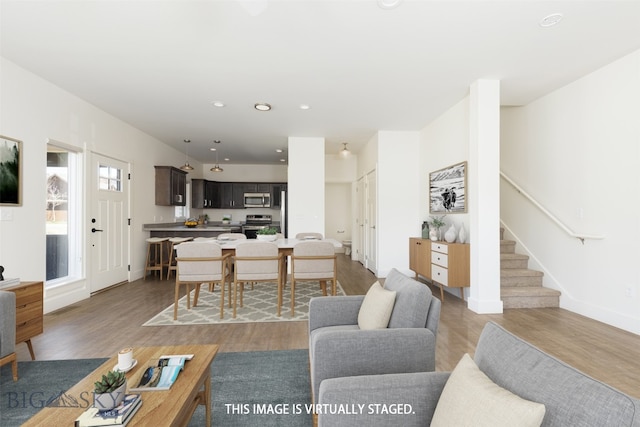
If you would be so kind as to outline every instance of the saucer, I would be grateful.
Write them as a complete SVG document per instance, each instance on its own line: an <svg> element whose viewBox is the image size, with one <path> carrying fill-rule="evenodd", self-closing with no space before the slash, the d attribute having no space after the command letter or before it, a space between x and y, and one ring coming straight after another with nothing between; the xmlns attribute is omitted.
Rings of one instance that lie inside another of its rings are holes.
<svg viewBox="0 0 640 427"><path fill-rule="evenodd" d="M137 360L135 358L132 363L128 368L124 369L120 369L118 366L118 364L115 365L113 369L115 371L127 372L134 368L137 364Z"/></svg>

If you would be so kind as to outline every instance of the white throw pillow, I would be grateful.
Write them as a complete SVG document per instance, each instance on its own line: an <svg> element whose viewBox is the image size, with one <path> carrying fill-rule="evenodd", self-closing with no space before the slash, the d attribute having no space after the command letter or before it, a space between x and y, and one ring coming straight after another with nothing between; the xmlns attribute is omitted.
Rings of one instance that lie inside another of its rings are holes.
<svg viewBox="0 0 640 427"><path fill-rule="evenodd" d="M387 290L382 287L377 280L370 288L367 293L360 308L358 316L358 327L363 330L370 329L382 329L387 328L394 305L396 296L396 292Z"/></svg>
<svg viewBox="0 0 640 427"><path fill-rule="evenodd" d="M539 403L528 401L493 383L477 366L469 355L465 354L451 374L444 388L435 410L431 427L469 426L478 427L519 427L540 426L543 420L545 412L545 406Z"/></svg>

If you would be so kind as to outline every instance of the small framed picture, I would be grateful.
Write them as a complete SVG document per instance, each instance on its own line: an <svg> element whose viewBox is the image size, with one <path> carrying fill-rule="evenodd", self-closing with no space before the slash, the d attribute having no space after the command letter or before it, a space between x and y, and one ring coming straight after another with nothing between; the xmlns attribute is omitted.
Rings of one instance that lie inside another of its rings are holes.
<svg viewBox="0 0 640 427"><path fill-rule="evenodd" d="M22 194L22 159L23 155L22 148L22 141L0 135L0 205L15 206L20 206L22 202L21 196Z"/></svg>
<svg viewBox="0 0 640 427"><path fill-rule="evenodd" d="M467 161L466 161L430 173L429 177L430 189L430 213L436 214L467 213L466 190Z"/></svg>

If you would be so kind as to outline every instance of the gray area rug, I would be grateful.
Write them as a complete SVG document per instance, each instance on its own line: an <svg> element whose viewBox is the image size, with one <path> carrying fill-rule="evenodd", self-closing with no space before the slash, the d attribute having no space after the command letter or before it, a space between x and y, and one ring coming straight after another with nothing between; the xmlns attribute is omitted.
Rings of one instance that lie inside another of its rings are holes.
<svg viewBox="0 0 640 427"><path fill-rule="evenodd" d="M322 292L317 281L315 282L297 282L295 296L295 316L291 318L290 307L290 285L288 284L283 294L283 301L280 318L277 314L277 286L272 283L256 283L253 289L249 286L245 286L243 304L241 308L238 294L237 318L232 318L233 310L228 307L229 295L225 289L225 298L224 319L220 319L220 289L218 285L213 292L209 292L207 286L202 285L197 306L187 310L186 295L181 298L178 303L178 320L173 320L174 303L142 325L144 326L153 326L240 323L292 321L304 321L308 319L308 302L313 297L322 296ZM337 295L346 295L338 282L337 289ZM193 296L195 291L191 291L191 303L193 303Z"/></svg>
<svg viewBox="0 0 640 427"><path fill-rule="evenodd" d="M312 425L312 417L308 414L307 407L311 401L307 349L286 351L244 352L240 353L218 353L211 367L213 419L213 426L279 426L303 427ZM19 362L19 382L13 382L9 366L2 366L0 380L0 425L4 427L19 426L49 403L55 401L69 388L107 359L80 359L76 360ZM204 425L204 408L199 406L188 426L199 427Z"/></svg>

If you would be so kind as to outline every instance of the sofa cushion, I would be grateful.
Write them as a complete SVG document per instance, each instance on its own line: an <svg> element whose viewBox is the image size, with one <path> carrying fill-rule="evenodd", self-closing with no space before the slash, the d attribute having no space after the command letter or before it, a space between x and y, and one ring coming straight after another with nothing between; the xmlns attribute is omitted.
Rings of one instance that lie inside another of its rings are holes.
<svg viewBox="0 0 640 427"><path fill-rule="evenodd" d="M396 297L396 292L384 289L377 280L370 288L365 296L359 311L358 318L358 327L363 330L387 328Z"/></svg>
<svg viewBox="0 0 640 427"><path fill-rule="evenodd" d="M460 426L515 427L519 426L536 427L540 426L544 417L545 405L526 400L495 384L480 370L468 354L465 354L451 374L443 390L435 410L431 425L432 427L449 426Z"/></svg>
<svg viewBox="0 0 640 427"><path fill-rule="evenodd" d="M544 403L546 408L544 426L640 426L640 401L629 396L583 373L546 353L492 322L488 322L483 330L474 354L474 360L478 367L496 384L511 391L528 400Z"/></svg>
<svg viewBox="0 0 640 427"><path fill-rule="evenodd" d="M388 325L389 328L425 328L432 297L430 289L424 284L417 281L401 273L395 269L392 269L386 278L384 284L384 288L396 292L396 298L393 310Z"/></svg>

